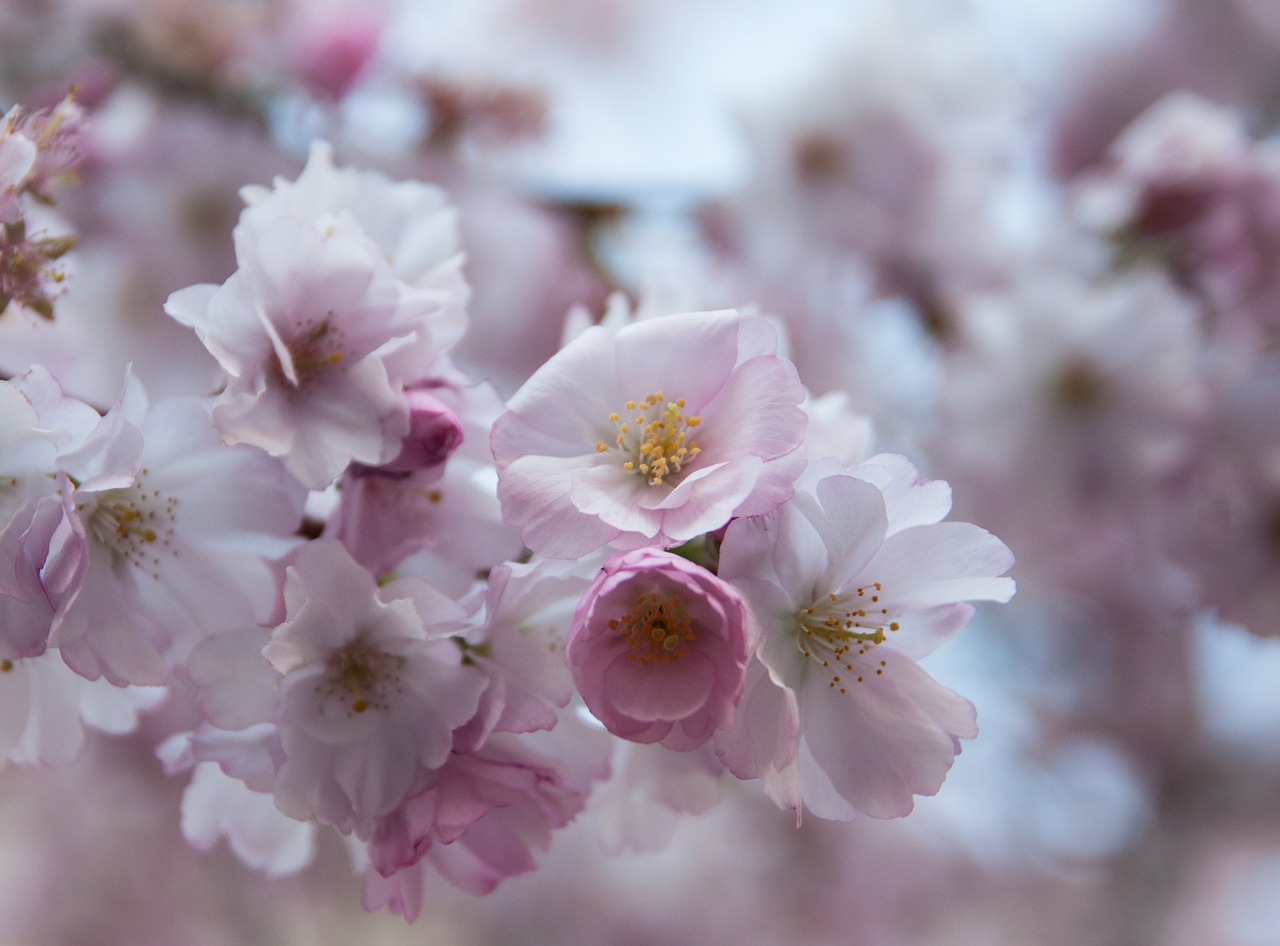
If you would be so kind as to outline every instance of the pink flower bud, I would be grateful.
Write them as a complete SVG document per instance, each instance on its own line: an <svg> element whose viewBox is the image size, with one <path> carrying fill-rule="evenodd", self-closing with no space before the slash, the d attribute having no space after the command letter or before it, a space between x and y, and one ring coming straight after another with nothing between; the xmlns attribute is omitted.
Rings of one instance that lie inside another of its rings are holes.
<svg viewBox="0 0 1280 946"><path fill-rule="evenodd" d="M379 468L382 473L408 473L441 465L461 444L464 436L461 423L456 413L442 401L424 389L413 389L404 393L410 415L410 430L403 440L400 454L391 462Z"/></svg>
<svg viewBox="0 0 1280 946"><path fill-rule="evenodd" d="M608 730L618 736L639 743L659 743L673 750L687 751L704 744L715 731L730 725L742 688L748 655L745 607L734 589L701 567L674 554L652 547L615 555L606 563L578 606L568 636L566 652L572 677L588 708Z"/></svg>
<svg viewBox="0 0 1280 946"><path fill-rule="evenodd" d="M294 52L293 68L297 77L313 95L324 100L336 102L344 98L377 51L384 23L382 17L375 12L352 9L327 18L317 18L301 31L301 38Z"/></svg>

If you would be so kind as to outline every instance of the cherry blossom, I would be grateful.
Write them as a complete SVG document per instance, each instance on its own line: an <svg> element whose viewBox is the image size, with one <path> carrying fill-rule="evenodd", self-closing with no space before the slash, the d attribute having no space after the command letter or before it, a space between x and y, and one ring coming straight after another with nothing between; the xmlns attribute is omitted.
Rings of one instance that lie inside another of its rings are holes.
<svg viewBox="0 0 1280 946"><path fill-rule="evenodd" d="M950 507L949 490L917 480L914 468L900 459L875 458L846 472L838 464L818 462L809 468L793 500L773 515L731 522L721 549L720 574L742 591L760 642L755 656L769 673L754 675L735 726L720 743L724 757L739 777L764 777L775 802L800 811L801 805L823 818L848 819L858 810L877 817L896 817L911 811L913 795L936 793L960 746L959 740L977 736L973 706L934 681L915 662L965 625L973 613L968 600L1008 600L1014 581L998 576L1013 564L1008 548L984 530L968 523L940 521Z"/></svg>
<svg viewBox="0 0 1280 946"><path fill-rule="evenodd" d="M706 743L715 731L730 724L742 685L748 655L746 611L736 592L705 569L679 556L656 549L641 549L611 557L577 606L565 651L576 686L588 708L615 735L640 743L657 742L670 749L688 751Z"/></svg>
<svg viewBox="0 0 1280 946"><path fill-rule="evenodd" d="M85 561L83 579L59 590L51 640L73 668L91 680L103 675L116 684L159 684L166 676L166 660L183 660L202 637L236 625L266 619L275 607L277 580L273 563L297 543L293 535L301 518L303 492L268 456L250 448L226 446L209 425L205 402L194 398L169 399L148 408L145 395L134 382L76 450L59 457L60 468L78 484L63 503L67 525L62 555L82 555Z"/></svg>
<svg viewBox="0 0 1280 946"><path fill-rule="evenodd" d="M505 519L519 528L528 547L550 557L575 558L606 545L622 549L651 545L672 546L723 526L731 517L769 513L790 496L794 479L803 465L804 396L793 366L777 354L777 334L764 320L730 311L655 316L616 328L597 326L584 331L544 365L510 400L508 412L495 421L491 442L499 474L498 489Z"/></svg>
<svg viewBox="0 0 1280 946"><path fill-rule="evenodd" d="M328 147L318 144L297 183L278 179L274 190L246 188L247 207L235 232L238 271L222 286L196 285L171 295L165 311L195 330L231 380L213 407L214 423L228 441L251 443L280 458L304 484L317 489L327 486L352 461L375 467L396 460L411 429L411 409L403 393L404 384L418 382L465 327L466 286L460 277L451 217L438 191L411 183L397 185L378 175L336 171Z"/></svg>
<svg viewBox="0 0 1280 946"><path fill-rule="evenodd" d="M299 820L317 819L346 831L368 831L373 819L394 810L427 772L444 765L453 746L453 731L473 717L486 682L483 673L461 664L461 652L446 635L461 628L466 611L426 584L405 580L380 588L338 543L322 540L305 545L288 569L284 592L286 619L266 637L253 628L211 639L194 657L191 666L208 720L218 727L245 731L262 724L273 726L282 758L276 764L271 787L279 810Z"/></svg>
<svg viewBox="0 0 1280 946"><path fill-rule="evenodd" d="M173 294L165 310L196 330L232 380L213 406L213 422L229 441L249 443L283 459L290 471L309 487L323 488L353 460L373 465L393 460L408 429L408 415L377 351L385 345L409 340L414 329L399 318L396 284L386 263L366 240L344 228L323 233L294 218L279 217L259 228L240 231L236 248L241 267L222 287L198 286Z"/></svg>
<svg viewBox="0 0 1280 946"><path fill-rule="evenodd" d="M436 354L449 350L460 338L467 325L465 307L470 291L461 273L462 262L455 214L441 189L418 181L394 181L375 171L335 167L331 145L318 140L312 144L306 166L294 181L276 177L271 189L248 185L240 191L247 205L239 229L255 229L280 216L306 222L322 234L340 219L369 241L388 264L399 286L401 306L414 321L419 343L391 358L393 374L417 382Z"/></svg>
<svg viewBox="0 0 1280 946"><path fill-rule="evenodd" d="M367 909L387 908L412 921L421 909L426 890L437 873L462 890L477 895L491 892L504 879L533 870L552 842L553 832L567 825L581 812L593 784L609 774L608 737L565 714L552 730L524 736L497 734L476 752L454 755L426 788L377 825L367 847L372 869L365 872L364 902Z"/></svg>

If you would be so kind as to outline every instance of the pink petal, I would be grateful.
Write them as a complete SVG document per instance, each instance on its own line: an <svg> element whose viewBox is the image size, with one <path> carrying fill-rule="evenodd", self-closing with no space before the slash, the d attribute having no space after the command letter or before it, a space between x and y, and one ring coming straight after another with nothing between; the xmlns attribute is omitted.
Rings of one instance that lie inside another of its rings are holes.
<svg viewBox="0 0 1280 946"><path fill-rule="evenodd" d="M639 661L620 655L605 668L603 686L606 698L613 708L632 719L647 721L683 719L702 708L711 694L714 680L714 668L708 659L696 651L690 651L674 663L641 665Z"/></svg>

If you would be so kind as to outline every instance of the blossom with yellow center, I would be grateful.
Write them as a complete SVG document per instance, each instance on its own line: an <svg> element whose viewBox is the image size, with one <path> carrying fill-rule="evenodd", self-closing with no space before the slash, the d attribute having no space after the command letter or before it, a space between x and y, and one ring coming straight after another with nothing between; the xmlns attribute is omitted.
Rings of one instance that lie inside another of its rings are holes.
<svg viewBox="0 0 1280 946"><path fill-rule="evenodd" d="M764 778L765 788L780 806L845 821L859 813L894 818L910 812L914 795L936 793L963 740L977 735L974 707L967 700L932 680L915 661L966 625L974 610L968 601L1005 601L1013 594L1013 580L1001 575L1012 565L1012 554L996 537L970 523L941 521L950 509L950 491L921 480L915 468L901 457L876 457L850 469L833 460L815 460L797 484L797 496L771 516L731 522L720 548L719 575L741 590L759 627L758 665L748 677L741 711L732 729L716 737L720 759L740 778Z"/></svg>
<svg viewBox="0 0 1280 946"><path fill-rule="evenodd" d="M572 677L588 708L615 735L640 743L658 743L675 750L695 749L731 721L740 693L747 660L746 610L736 592L710 572L678 555L647 547L613 556L603 567L577 608L565 648Z"/></svg>
<svg viewBox="0 0 1280 946"><path fill-rule="evenodd" d="M498 490L505 521L520 529L525 544L548 557L577 559L604 546L623 549L647 545L674 546L724 526L734 516L765 515L787 499L805 460L801 450L807 419L800 405L805 395L793 365L777 354L777 332L763 319L727 311L668 315L588 328L539 369L510 400L507 411L493 424L491 442L499 477Z"/></svg>

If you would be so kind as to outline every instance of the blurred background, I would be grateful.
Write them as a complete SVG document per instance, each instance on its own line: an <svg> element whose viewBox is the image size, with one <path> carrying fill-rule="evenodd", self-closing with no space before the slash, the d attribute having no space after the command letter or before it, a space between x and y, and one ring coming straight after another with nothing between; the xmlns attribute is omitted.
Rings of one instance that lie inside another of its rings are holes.
<svg viewBox="0 0 1280 946"><path fill-rule="evenodd" d="M939 792L903 821L795 824L749 784L725 782L718 798L681 817L643 785L625 802L650 850L607 851L615 827L591 810L555 838L544 866L477 900L439 884L417 923L366 913L341 840L321 836L317 864L294 878L253 874L223 845L192 852L180 832L182 780L164 777L153 748L175 725L159 712L129 738L92 736L76 763L48 771L9 765L0 778L0 944L591 944L776 943L1280 946L1280 143L1280 2L1261 0L432 0L0 0L0 106L53 107L72 88L89 118L74 181L59 185L49 226L75 232L49 320L10 308L0 320L0 374L47 363L72 393L105 408L130 362L153 394L209 391L217 374L202 346L161 311L169 292L230 275L239 186L297 174L312 137L333 140L340 162L441 184L458 207L473 303L458 361L508 395L559 346L565 315L575 305L597 318L613 291L669 311L738 306L777 320L808 389L833 409L833 450L875 450L898 451L954 487L956 515L992 530L1014 549L1019 592L927 661L932 675L976 703L980 728Z"/></svg>

